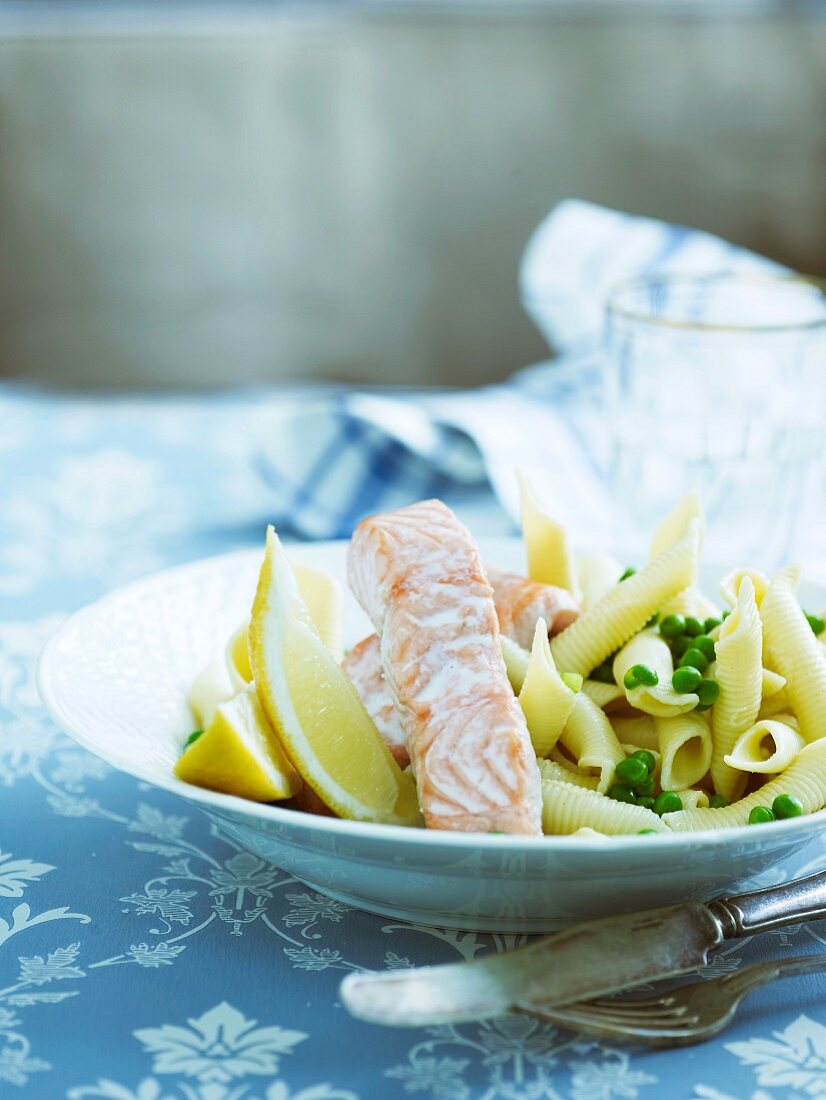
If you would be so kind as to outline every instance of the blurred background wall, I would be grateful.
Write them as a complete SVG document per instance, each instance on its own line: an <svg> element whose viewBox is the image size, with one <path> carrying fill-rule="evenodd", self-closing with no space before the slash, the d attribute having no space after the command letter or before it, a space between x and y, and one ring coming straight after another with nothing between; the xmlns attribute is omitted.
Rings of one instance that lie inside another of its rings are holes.
<svg viewBox="0 0 826 1100"><path fill-rule="evenodd" d="M590 4L574 6L448 7L195 8L10 5L0 9L0 375L67 385L203 387L227 383L325 378L392 383L475 383L497 378L543 354L543 345L518 305L517 260L533 227L558 200L572 195L713 230L808 272L826 273L826 27L822 6Z"/></svg>

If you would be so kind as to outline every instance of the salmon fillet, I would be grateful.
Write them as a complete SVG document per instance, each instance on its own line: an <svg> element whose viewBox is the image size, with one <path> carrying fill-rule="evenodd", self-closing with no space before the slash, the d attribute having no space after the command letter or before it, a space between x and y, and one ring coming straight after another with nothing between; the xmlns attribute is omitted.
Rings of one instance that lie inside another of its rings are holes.
<svg viewBox="0 0 826 1100"><path fill-rule="evenodd" d="M494 592L494 599L501 632L525 649L531 650L537 621L541 618L547 623L550 637L560 632L578 617L580 610L578 603L567 590L555 586L538 583L522 576L487 566L486 573Z"/></svg>
<svg viewBox="0 0 826 1100"><path fill-rule="evenodd" d="M392 695L383 675L379 638L376 634L372 634L353 647L342 662L342 667L358 693L365 707L390 751L401 768L406 768L410 761L405 742L405 736Z"/></svg>
<svg viewBox="0 0 826 1100"><path fill-rule="evenodd" d="M353 591L379 634L383 673L397 710L417 779L419 799L428 828L539 835L541 831L538 769L522 711L507 679L500 650L499 629L492 593L472 536L441 501L431 500L363 521L355 531L348 556L348 577Z"/></svg>

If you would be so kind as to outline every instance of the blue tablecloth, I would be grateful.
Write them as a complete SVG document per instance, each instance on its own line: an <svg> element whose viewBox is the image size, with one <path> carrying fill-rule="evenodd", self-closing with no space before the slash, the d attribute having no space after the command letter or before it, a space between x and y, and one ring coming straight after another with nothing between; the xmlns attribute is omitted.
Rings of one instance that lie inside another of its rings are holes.
<svg viewBox="0 0 826 1100"><path fill-rule="evenodd" d="M351 969L448 961L514 945L520 937L490 937L391 924L327 899L239 848L191 804L117 773L76 747L47 721L38 703L34 668L39 649L61 617L124 579L168 564L259 543L273 501L251 467L252 448L265 431L273 399L255 395L196 399L82 400L0 391L0 1093L37 1098L136 1100L335 1100L418 1097L427 1100L605 1100L655 1097L772 1100L826 1096L826 1010L819 978L788 980L749 998L733 1027L712 1043L686 1050L654 1053L595 1042L524 1018L423 1031L389 1031L354 1022L337 1003L338 982ZM711 978L761 956L811 952L826 944L826 925L811 924L727 947L699 977ZM508 524L490 497L476 493L453 501L479 532L502 533ZM786 876L824 864L820 842L781 870Z"/></svg>

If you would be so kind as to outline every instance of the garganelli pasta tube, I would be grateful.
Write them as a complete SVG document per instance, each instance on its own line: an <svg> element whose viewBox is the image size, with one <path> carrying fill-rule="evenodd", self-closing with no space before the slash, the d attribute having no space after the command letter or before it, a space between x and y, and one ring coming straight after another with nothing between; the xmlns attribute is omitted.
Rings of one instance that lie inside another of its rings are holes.
<svg viewBox="0 0 826 1100"><path fill-rule="evenodd" d="M747 567L740 567L729 572L721 580L719 586L720 593L728 606L732 609L737 601L740 585L744 577L748 576L752 583L754 590L755 604L760 608L770 582L768 576L759 570Z"/></svg>
<svg viewBox="0 0 826 1100"><path fill-rule="evenodd" d="M557 666L561 672L576 672L584 677L642 629L667 600L689 586L696 572L699 543L699 532L696 519L686 536L636 573L612 589L552 641L551 648Z"/></svg>
<svg viewBox="0 0 826 1100"><path fill-rule="evenodd" d="M690 528L693 524L698 532L700 543L697 553L701 549L704 533L704 515L699 495L696 490L689 490L660 524L652 539L649 552L649 559L653 560L682 539L689 533Z"/></svg>
<svg viewBox="0 0 826 1100"><path fill-rule="evenodd" d="M600 708L586 695L580 693L575 696L575 702L559 741L581 767L598 769L600 773L598 791L606 791L611 784L617 763L625 759L625 754L608 719Z"/></svg>
<svg viewBox="0 0 826 1100"><path fill-rule="evenodd" d="M695 712L675 717L655 718L659 749L662 757L660 782L663 790L681 791L695 785L708 773L712 755L712 739L708 722L702 714Z"/></svg>
<svg viewBox="0 0 826 1100"><path fill-rule="evenodd" d="M711 774L716 792L732 802L744 792L746 780L744 773L732 768L724 761L739 737L755 723L761 706L763 675L762 652L763 639L760 616L755 602L753 581L745 575L740 583L737 602L731 614L722 625L716 645L716 677L720 691L712 711L712 734L713 752L711 764Z"/></svg>
<svg viewBox="0 0 826 1100"><path fill-rule="evenodd" d="M554 664L549 645L547 627L541 618L537 624L529 664L519 696L519 702L524 713L534 750L538 756L546 756L555 745L563 730L576 700L576 693L562 680Z"/></svg>
<svg viewBox="0 0 826 1100"><path fill-rule="evenodd" d="M594 605L603 595L617 584L623 571L621 563L612 555L601 553L590 553L576 556L576 569L583 610Z"/></svg>
<svg viewBox="0 0 826 1100"><path fill-rule="evenodd" d="M596 790L598 783L598 776L579 774L552 760L540 759L537 761L540 771L540 775L543 780L551 780L568 783L578 787Z"/></svg>
<svg viewBox="0 0 826 1100"><path fill-rule="evenodd" d="M609 716L612 726L621 744L633 744L640 748L659 751L659 744L657 730L653 717L640 713L630 716L618 714Z"/></svg>
<svg viewBox="0 0 826 1100"><path fill-rule="evenodd" d="M546 780L541 783L543 807L542 815L543 832L553 835L570 835L586 827L608 835L634 834L645 828L657 832L666 832L660 817L643 807L610 799L594 791L564 782Z"/></svg>
<svg viewBox="0 0 826 1100"><path fill-rule="evenodd" d="M807 743L800 733L791 726L779 720L763 720L758 722L741 736L725 759L729 766L745 772L763 774L777 774L787 768Z"/></svg>
<svg viewBox="0 0 826 1100"><path fill-rule="evenodd" d="M799 572L795 566L778 571L772 579L761 606L767 654L772 667L787 679L786 689L792 708L799 720L801 732L807 741L814 741L826 736L826 652L813 633L797 601L796 594Z"/></svg>
<svg viewBox="0 0 826 1100"><path fill-rule="evenodd" d="M551 517L536 496L524 475L520 471L518 475L522 532L528 560L528 575L532 580L548 585L558 586L568 590L574 597L578 598L578 586L573 555L565 528Z"/></svg>
<svg viewBox="0 0 826 1100"><path fill-rule="evenodd" d="M600 681L587 679L583 682L582 691L588 695L598 706L607 711L616 709L614 704L621 703L624 710L627 701L624 689L615 684L608 684Z"/></svg>
<svg viewBox="0 0 826 1100"><path fill-rule="evenodd" d="M500 647L508 678L516 695L521 691L530 660L530 652L524 649L511 639L502 634L500 638Z"/></svg>
<svg viewBox="0 0 826 1100"><path fill-rule="evenodd" d="M805 814L815 813L826 805L826 737L808 744L786 770L753 793L728 807L689 810L684 810L664 815L663 821L667 828L676 831L690 831L747 825L750 811L757 806L771 806L775 798L782 794L791 795L799 800Z"/></svg>
<svg viewBox="0 0 826 1100"><path fill-rule="evenodd" d="M647 629L636 635L619 650L613 661L613 674L618 686L623 684L626 673L636 664L646 665L658 674L659 682L653 686L639 685L625 691L628 702L636 709L655 716L666 717L685 713L695 708L700 700L694 693L678 693L672 688L673 660L670 648L655 630Z"/></svg>
<svg viewBox="0 0 826 1100"><path fill-rule="evenodd" d="M708 807L709 803L709 795L704 790L698 789L685 789L679 791L679 796L684 810L688 810Z"/></svg>

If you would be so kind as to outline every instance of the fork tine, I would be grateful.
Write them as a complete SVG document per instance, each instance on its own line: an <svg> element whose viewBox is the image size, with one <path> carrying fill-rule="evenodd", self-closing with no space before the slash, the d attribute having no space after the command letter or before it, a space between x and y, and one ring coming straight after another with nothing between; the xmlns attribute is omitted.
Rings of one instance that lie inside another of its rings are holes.
<svg viewBox="0 0 826 1100"><path fill-rule="evenodd" d="M619 1002L613 1005L598 1005L594 1003L589 1003L587 1009L589 1015L597 1015L607 1018L619 1018L631 1020L638 1019L642 1021L651 1018L667 1018L682 1016L687 1012L687 1005L683 1004L652 1003L640 1006L635 1003L625 1003Z"/></svg>
<svg viewBox="0 0 826 1100"><path fill-rule="evenodd" d="M604 1034L638 1037L657 1036L679 1036L695 1027L699 1020L698 1016L686 1016L673 1019L654 1019L636 1024L619 1019L612 1019L593 1015L589 1012L568 1012L563 1008L556 1010L532 1009L530 1014L571 1030L600 1031Z"/></svg>

